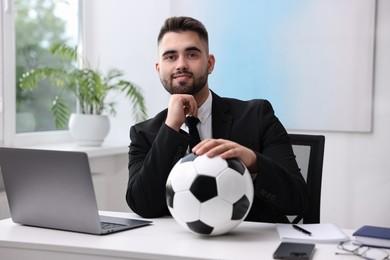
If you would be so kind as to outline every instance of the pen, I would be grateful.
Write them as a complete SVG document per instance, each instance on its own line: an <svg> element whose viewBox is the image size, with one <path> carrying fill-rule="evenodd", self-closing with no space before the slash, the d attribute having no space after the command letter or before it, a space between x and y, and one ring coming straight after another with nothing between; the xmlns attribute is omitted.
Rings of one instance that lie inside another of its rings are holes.
<svg viewBox="0 0 390 260"><path fill-rule="evenodd" d="M308 231L302 228L297 225L293 224L293 226L292 224L293 228L301 232L310 236L311 236L311 232Z"/></svg>

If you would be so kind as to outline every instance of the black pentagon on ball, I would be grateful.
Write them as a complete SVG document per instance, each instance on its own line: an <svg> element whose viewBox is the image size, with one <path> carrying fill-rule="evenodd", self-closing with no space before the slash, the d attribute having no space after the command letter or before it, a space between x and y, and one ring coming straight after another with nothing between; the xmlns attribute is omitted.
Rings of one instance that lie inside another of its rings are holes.
<svg viewBox="0 0 390 260"><path fill-rule="evenodd" d="M227 163L228 163L228 167L238 172L242 175L245 173L245 168L244 166L239 160L235 159L226 159Z"/></svg>
<svg viewBox="0 0 390 260"><path fill-rule="evenodd" d="M217 185L216 180L214 177L203 175L198 175L195 179L191 185L190 190L195 197L202 203L217 196L218 195L217 190Z"/></svg>
<svg viewBox="0 0 390 260"><path fill-rule="evenodd" d="M173 201L174 195L175 193L173 189L170 181L169 180L166 186L166 201L167 205L171 208L173 208Z"/></svg>
<svg viewBox="0 0 390 260"><path fill-rule="evenodd" d="M211 234L214 228L206 224L199 220L192 222L188 222L187 225L189 228L191 230L196 233L201 234L207 235Z"/></svg>
<svg viewBox="0 0 390 260"><path fill-rule="evenodd" d="M196 154L192 153L189 154L182 158L181 163L192 161L194 161L197 156Z"/></svg>
<svg viewBox="0 0 390 260"><path fill-rule="evenodd" d="M250 206L250 202L246 196L244 195L243 197L233 204L232 220L239 220L243 218L248 210L249 206Z"/></svg>

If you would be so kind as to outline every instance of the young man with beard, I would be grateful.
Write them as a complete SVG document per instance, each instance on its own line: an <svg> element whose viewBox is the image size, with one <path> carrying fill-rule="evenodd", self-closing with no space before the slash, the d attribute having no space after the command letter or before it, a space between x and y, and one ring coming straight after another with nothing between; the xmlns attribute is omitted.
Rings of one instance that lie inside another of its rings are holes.
<svg viewBox="0 0 390 260"><path fill-rule="evenodd" d="M166 180L172 168L178 160L189 152L189 142L188 129L185 124L187 115L197 117L200 121L197 126L202 141L191 150L198 155L205 154L210 157L219 155L223 158L237 158L247 167L253 178L254 188L254 201L246 220L263 222L280 223L288 223L287 215L298 215L303 213L307 207L309 199L306 185L296 162L287 132L274 113L272 106L268 101L260 99L248 101L220 97L209 89L208 76L214 70L215 58L209 51L207 31L202 23L190 17L171 17L166 20L160 31L158 38L158 60L156 70L165 89L171 94L167 108L153 118L132 126L130 130L131 143L129 147L129 177L126 198L129 207L140 216L148 218L168 215L169 211L166 204L165 189Z"/></svg>

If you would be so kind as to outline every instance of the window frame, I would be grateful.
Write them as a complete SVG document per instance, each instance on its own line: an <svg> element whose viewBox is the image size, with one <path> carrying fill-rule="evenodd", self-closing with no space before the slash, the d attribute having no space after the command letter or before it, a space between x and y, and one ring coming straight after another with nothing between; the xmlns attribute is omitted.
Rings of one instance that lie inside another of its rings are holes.
<svg viewBox="0 0 390 260"><path fill-rule="evenodd" d="M0 21L0 42L2 47L0 51L0 132L0 143L5 146L29 146L41 144L71 142L73 139L68 129L64 130L37 132L16 133L16 85L15 78L16 68L15 29L15 5L14 0L1 0L0 10L3 18ZM79 51L83 50L84 36L84 1L78 0L78 41Z"/></svg>
<svg viewBox="0 0 390 260"><path fill-rule="evenodd" d="M4 48L3 47L4 42L3 39L3 33L4 29L3 24L3 20L5 20L7 8L9 7L5 6L8 3L5 1L1 1L0 6L0 12L2 13L0 21L0 47L1 45L0 52L0 144L2 144L4 139L3 129L4 121L4 105L3 98L4 94L3 87L4 83L3 68L3 64L4 60L3 53Z"/></svg>

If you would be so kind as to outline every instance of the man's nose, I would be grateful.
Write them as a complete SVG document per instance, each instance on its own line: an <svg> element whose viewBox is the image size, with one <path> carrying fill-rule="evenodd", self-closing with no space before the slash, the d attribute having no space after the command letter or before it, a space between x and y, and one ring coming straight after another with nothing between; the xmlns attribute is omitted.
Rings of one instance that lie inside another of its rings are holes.
<svg viewBox="0 0 390 260"><path fill-rule="evenodd" d="M177 60L176 69L179 70L187 69L188 68L188 64L187 61L184 56L180 56Z"/></svg>

